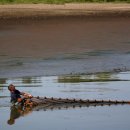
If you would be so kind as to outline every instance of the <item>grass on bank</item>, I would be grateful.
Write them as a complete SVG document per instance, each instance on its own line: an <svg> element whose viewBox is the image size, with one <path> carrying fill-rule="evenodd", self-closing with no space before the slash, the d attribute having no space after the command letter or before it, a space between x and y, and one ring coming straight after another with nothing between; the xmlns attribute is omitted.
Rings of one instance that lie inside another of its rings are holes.
<svg viewBox="0 0 130 130"><path fill-rule="evenodd" d="M103 2L121 2L130 3L130 0L0 0L0 4L10 4L21 3L25 4L23 3L31 3L36 4L40 3L51 4L57 4L72 3L78 3L93 2L100 2L98 3Z"/></svg>

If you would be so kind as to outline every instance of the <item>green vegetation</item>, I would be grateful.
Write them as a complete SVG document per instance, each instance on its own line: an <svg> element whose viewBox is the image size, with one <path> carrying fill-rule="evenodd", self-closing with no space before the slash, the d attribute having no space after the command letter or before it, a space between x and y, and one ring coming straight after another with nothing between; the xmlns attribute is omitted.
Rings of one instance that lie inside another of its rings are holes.
<svg viewBox="0 0 130 130"><path fill-rule="evenodd" d="M2 78L1 80L0 78L0 91L3 90L3 85L6 84L6 80L8 80L6 78Z"/></svg>
<svg viewBox="0 0 130 130"><path fill-rule="evenodd" d="M90 75L92 74L88 75L71 75L63 76L59 76L58 81L60 83L72 83L87 82L104 82L119 81L130 81L128 80L124 80L120 79L112 74L113 73L109 73L105 72L107 73L103 72L105 73L100 73L94 74Z"/></svg>
<svg viewBox="0 0 130 130"><path fill-rule="evenodd" d="M40 3L53 4L57 4L72 3L78 3L93 2L123 2L130 3L130 0L0 0L0 4L6 4L21 3L31 3L36 4Z"/></svg>

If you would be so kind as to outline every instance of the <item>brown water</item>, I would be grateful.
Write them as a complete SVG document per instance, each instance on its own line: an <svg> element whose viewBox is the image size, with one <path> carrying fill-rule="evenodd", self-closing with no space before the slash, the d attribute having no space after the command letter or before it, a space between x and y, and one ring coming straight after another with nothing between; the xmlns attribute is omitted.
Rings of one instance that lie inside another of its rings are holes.
<svg viewBox="0 0 130 130"><path fill-rule="evenodd" d="M113 130L117 129L122 130L122 129L126 130L130 129L129 119L130 121L130 105L87 107L66 109L68 108L62 108L59 110L48 110L40 109L33 111L29 110L23 111L19 108L10 107L9 98L9 92L7 91L7 87L10 83L14 83L21 91L26 91L31 93L35 96L62 97L68 98L97 99L130 100L130 90L129 86L130 82L130 72L100 74L94 75L86 75L87 73L106 72L117 72L130 70L130 21L130 17L121 17L68 17L64 17L56 19L55 18L36 20L32 19L10 20L0 20L0 95L0 128L3 130L12 129L10 130L22 129L26 130L31 129L35 130L36 129L42 130L43 129L54 129L58 130L62 129L69 130L76 129L74 130L93 129L109 129ZM15 120L10 127L6 121L10 119ZM67 77L64 77L65 74L71 74ZM91 80L92 82L87 82Z"/></svg>
<svg viewBox="0 0 130 130"><path fill-rule="evenodd" d="M119 17L108 17L110 16L94 17L64 17L41 19L24 19L0 20L0 77L8 77L29 76L50 75L55 75L83 73L90 73L108 71L113 71L117 70L122 71L130 70L130 29L129 25L130 21L130 18L125 16Z"/></svg>
<svg viewBox="0 0 130 130"><path fill-rule="evenodd" d="M66 17L45 19L41 20L35 20L31 19L31 20L22 19L11 20L0 21L0 54L3 55L8 55L16 57L30 56L37 57L55 56L55 55L67 53L74 53L95 50L108 50L121 51L126 52L130 50L130 26L129 28L130 18L128 17L111 17L107 16L109 17Z"/></svg>

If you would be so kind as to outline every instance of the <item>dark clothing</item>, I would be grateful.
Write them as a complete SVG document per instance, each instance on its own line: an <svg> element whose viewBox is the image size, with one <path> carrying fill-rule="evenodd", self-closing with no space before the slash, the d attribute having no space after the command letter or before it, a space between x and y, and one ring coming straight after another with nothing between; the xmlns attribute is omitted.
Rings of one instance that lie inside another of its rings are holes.
<svg viewBox="0 0 130 130"><path fill-rule="evenodd" d="M21 94L22 93L18 90L14 90L16 91L11 92L11 102L15 102L13 103L17 102L17 99L22 97L20 96Z"/></svg>

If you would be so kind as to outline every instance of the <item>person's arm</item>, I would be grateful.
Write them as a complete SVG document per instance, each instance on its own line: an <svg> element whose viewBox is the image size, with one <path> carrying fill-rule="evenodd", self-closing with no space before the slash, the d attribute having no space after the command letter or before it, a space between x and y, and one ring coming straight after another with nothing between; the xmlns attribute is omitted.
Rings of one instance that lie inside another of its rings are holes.
<svg viewBox="0 0 130 130"><path fill-rule="evenodd" d="M21 96L22 94L25 98L29 98L34 97L29 93L25 92L21 92Z"/></svg>
<svg viewBox="0 0 130 130"><path fill-rule="evenodd" d="M25 92L19 92L21 93L19 94L24 96Z"/></svg>
<svg viewBox="0 0 130 130"><path fill-rule="evenodd" d="M34 97L32 95L26 92L20 92L18 89L17 92L18 94L23 96L25 98L29 98Z"/></svg>

